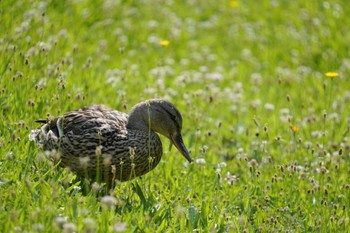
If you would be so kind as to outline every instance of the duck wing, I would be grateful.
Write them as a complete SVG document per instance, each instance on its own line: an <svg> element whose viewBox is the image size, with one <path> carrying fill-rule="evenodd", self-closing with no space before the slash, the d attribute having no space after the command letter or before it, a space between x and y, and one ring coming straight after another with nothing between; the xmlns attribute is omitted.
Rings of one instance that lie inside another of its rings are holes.
<svg viewBox="0 0 350 233"><path fill-rule="evenodd" d="M52 122L57 126L62 125L61 130L62 128L64 134L68 133L72 133L75 135L80 135L82 136L86 133L96 133L100 131L104 131L108 132L112 130L114 131L121 132L125 131L128 119L128 115L124 113L108 108L103 105L93 105L81 109L77 111L73 111L65 114L62 121L58 123L54 121ZM55 128L55 126L52 127Z"/></svg>
<svg viewBox="0 0 350 233"><path fill-rule="evenodd" d="M103 146L111 140L120 140L126 137L127 133L126 127L128 119L128 115L124 113L108 108L103 105L93 105L78 110L69 112L52 120L48 121L38 120L39 123L46 123L39 129L33 130L29 136L31 141L35 141L42 146L44 150L62 150L60 152L75 155L79 152L83 156L89 156L91 147L93 147L93 153L99 145Z"/></svg>

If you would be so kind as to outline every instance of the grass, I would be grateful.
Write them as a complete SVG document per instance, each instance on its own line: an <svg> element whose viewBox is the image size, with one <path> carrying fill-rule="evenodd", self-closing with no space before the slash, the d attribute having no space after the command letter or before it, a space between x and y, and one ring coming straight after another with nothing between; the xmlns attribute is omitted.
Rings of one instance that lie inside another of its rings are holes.
<svg viewBox="0 0 350 233"><path fill-rule="evenodd" d="M347 232L350 226L350 159L349 114L350 88L349 75L350 65L349 42L349 5L346 0L324 1L143 1L84 1L57 1L0 1L0 10L0 133L0 232ZM52 164L36 146L27 139L30 130L38 127L34 120L54 116L95 103L102 103L127 113L136 102L155 97L170 99L180 110L184 118L183 133L184 141L196 162L188 165L176 150L167 151L168 142L163 138L164 156L157 168L140 179L120 184L108 195L100 197L92 192L83 196L80 184L72 173ZM326 72L336 72L335 77L328 77Z"/></svg>

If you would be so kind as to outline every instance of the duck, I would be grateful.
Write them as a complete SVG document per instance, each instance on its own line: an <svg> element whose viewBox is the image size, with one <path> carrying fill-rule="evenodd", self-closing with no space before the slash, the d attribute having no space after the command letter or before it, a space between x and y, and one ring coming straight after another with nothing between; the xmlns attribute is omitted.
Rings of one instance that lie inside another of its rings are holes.
<svg viewBox="0 0 350 233"><path fill-rule="evenodd" d="M116 181L125 182L141 176L153 170L159 163L163 154L163 146L158 134L165 135L190 164L192 159L184 143L182 136L182 117L178 109L169 101L162 99L151 99L136 104L128 114L109 108L104 105L92 105L73 111L68 112L51 120L36 120L43 125L39 128L32 130L29 136L30 141L34 141L39 147L45 151L59 154L56 160L61 167L67 168L78 176L99 182L106 183L110 186Z"/></svg>

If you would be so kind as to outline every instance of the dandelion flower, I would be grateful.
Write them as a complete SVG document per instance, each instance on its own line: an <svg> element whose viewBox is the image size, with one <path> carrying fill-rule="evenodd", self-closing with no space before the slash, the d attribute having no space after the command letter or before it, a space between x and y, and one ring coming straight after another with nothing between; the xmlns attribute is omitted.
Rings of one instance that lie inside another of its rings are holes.
<svg viewBox="0 0 350 233"><path fill-rule="evenodd" d="M170 42L169 40L162 40L158 43L162 46L165 47L169 46Z"/></svg>
<svg viewBox="0 0 350 233"><path fill-rule="evenodd" d="M335 78L339 76L339 73L338 72L330 71L331 72L326 72L325 75L330 78Z"/></svg>
<svg viewBox="0 0 350 233"><path fill-rule="evenodd" d="M298 127L295 125L293 125L290 127L293 133L297 133L298 131Z"/></svg>
<svg viewBox="0 0 350 233"><path fill-rule="evenodd" d="M230 2L230 6L233 8L238 8L240 4L239 3L238 1L233 0L231 1Z"/></svg>

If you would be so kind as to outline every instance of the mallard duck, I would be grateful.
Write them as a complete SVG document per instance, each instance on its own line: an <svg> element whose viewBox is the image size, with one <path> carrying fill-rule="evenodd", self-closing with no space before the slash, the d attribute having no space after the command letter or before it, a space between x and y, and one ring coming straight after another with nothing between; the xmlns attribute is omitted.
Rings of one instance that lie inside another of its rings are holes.
<svg viewBox="0 0 350 233"><path fill-rule="evenodd" d="M38 120L39 123L43 123L43 127L31 131L30 140L34 141L38 144L46 151L55 151L59 153L60 166L68 168L81 177L95 180L111 184L116 180L123 181L127 181L145 174L155 168L160 161L163 151L161 141L157 133L159 133L169 138L171 142L188 161L192 161L189 153L185 146L181 135L182 125L182 118L180 113L173 104L165 100L159 99L152 99L140 103L134 106L129 115L109 108L103 105L94 105L83 108L79 110L69 112L52 120Z"/></svg>

